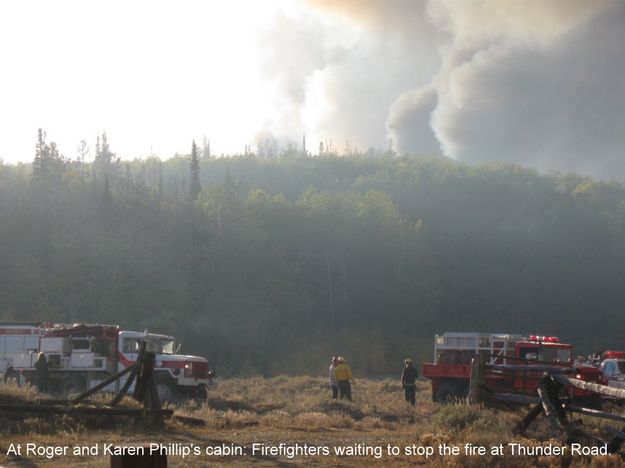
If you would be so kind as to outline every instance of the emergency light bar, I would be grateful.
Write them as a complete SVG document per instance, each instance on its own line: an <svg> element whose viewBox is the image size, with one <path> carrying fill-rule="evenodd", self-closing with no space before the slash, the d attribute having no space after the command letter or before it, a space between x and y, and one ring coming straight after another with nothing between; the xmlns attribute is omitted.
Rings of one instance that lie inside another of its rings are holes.
<svg viewBox="0 0 625 468"><path fill-rule="evenodd" d="M553 336L549 336L545 337L545 336L530 335L528 341L533 341L549 343L559 343L562 341L557 337Z"/></svg>

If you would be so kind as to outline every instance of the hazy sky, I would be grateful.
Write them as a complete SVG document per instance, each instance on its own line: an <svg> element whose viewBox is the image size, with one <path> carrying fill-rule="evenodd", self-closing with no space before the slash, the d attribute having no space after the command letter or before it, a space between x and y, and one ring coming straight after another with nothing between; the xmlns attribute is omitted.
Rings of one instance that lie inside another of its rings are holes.
<svg viewBox="0 0 625 468"><path fill-rule="evenodd" d="M113 150L125 158L144 157L152 153L165 157L189 151L191 138L209 137L214 153L236 153L268 134L298 143L305 132L312 152L322 140L341 153L347 142L364 151L368 146L383 147L389 139L399 152L442 154L465 161L505 160L544 169L571 170L600 177L625 179L625 2L574 0L245 0L211 1L23 0L0 3L0 158L10 162L32 160L37 127L42 127L66 156L75 157L80 140L86 139L93 149L96 134L106 129Z"/></svg>

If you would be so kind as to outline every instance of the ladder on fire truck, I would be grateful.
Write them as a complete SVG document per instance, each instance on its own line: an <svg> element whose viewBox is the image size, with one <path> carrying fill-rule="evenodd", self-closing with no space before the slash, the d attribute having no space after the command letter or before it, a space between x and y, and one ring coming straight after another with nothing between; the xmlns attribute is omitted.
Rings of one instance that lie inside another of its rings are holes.
<svg viewBox="0 0 625 468"><path fill-rule="evenodd" d="M467 352L477 355L482 354L489 355L489 363L508 364L508 357L514 356L514 347L516 343L525 339L522 335L516 334L500 334L496 333L490 334L485 333L447 332L442 335L436 335L434 354L434 363L438 364L445 352L456 352L460 351Z"/></svg>

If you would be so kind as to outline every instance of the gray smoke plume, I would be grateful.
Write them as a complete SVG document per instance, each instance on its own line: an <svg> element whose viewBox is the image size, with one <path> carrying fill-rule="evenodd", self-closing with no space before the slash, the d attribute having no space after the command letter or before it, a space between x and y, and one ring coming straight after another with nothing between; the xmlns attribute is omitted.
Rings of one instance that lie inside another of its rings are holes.
<svg viewBox="0 0 625 468"><path fill-rule="evenodd" d="M387 137L393 140L397 151L424 154L440 153L466 161L504 160L545 169L572 170L600 177L625 179L625 51L625 2L610 0L591 2L584 0L477 0L469 2L456 0L388 0L351 0L347 1L309 0L310 7L356 28L355 39L328 48L329 39L341 28L337 21L330 26L312 15L308 24L299 20L285 21L271 33L280 38L285 28L310 32L314 23L313 41L300 47L299 41L281 42L298 66L284 66L285 60L269 61L268 74L295 83L284 87L295 97L289 101L297 112L309 105L306 88L315 73L330 104L315 130L338 141L348 139L360 146L377 145Z"/></svg>
<svg viewBox="0 0 625 468"><path fill-rule="evenodd" d="M427 86L415 91L407 92L401 95L391 106L386 124L390 137L400 151L405 152L412 148L418 148L418 154L441 154L440 142L436 138L432 130L430 121L432 112L438 107L438 96L434 87Z"/></svg>
<svg viewBox="0 0 625 468"><path fill-rule="evenodd" d="M438 24L445 24L454 31L453 44L442 47L443 65L435 80L439 104L430 115L433 130L445 154L463 160L474 161L501 160L529 165L542 169L571 170L600 177L625 177L625 137L623 119L625 115L625 96L622 77L625 73L625 20L625 3L552 1L548 2L480 2L492 12L490 21L479 18L487 12L473 9L458 11L458 2L447 2L447 11L439 11ZM430 12L445 5L440 1L432 4ZM420 110L426 114L430 110L422 106Z"/></svg>
<svg viewBox="0 0 625 468"><path fill-rule="evenodd" d="M281 14L276 17L272 28L264 32L260 38L260 46L267 52L263 57L262 69L267 79L271 80L280 93L276 93L274 105L278 112L278 116L267 122L259 133L264 135L273 134L281 138L297 135L303 131L301 111L306 101L306 86L309 79L316 71L324 69L331 64L342 60L345 51L339 42L333 39L340 33L308 17L294 19Z"/></svg>
<svg viewBox="0 0 625 468"><path fill-rule="evenodd" d="M322 88L324 100L328 104L323 110L323 117L308 126L313 135L325 141L333 141L336 147L342 148L345 140L349 140L351 146L363 149L370 145L382 146L387 137L385 124L389 108L401 92L414 89L416 85L426 84L440 66L440 59L433 51L439 33L425 15L425 4L407 0L393 0L386 2L371 0L334 2L318 0L308 2L316 11L325 14L325 19L313 14L307 17L279 17L272 28L261 37L265 52L264 71L267 78L286 91L282 97L276 97L279 116L272 121L283 122L289 128L299 125L304 131L306 111L312 109L315 114L314 86ZM281 124L268 125L274 133L280 132ZM320 143L310 138L312 148ZM334 15L333 20L327 21L328 15Z"/></svg>

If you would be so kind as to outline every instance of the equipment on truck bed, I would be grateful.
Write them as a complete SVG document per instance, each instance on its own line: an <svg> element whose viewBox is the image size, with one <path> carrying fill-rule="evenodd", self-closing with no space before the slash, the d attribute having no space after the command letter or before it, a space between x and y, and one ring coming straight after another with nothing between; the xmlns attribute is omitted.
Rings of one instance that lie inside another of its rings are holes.
<svg viewBox="0 0 625 468"><path fill-rule="evenodd" d="M0 374L4 373L6 369L12 366L15 357L27 351L38 352L40 334L41 334L41 322L0 322Z"/></svg>

